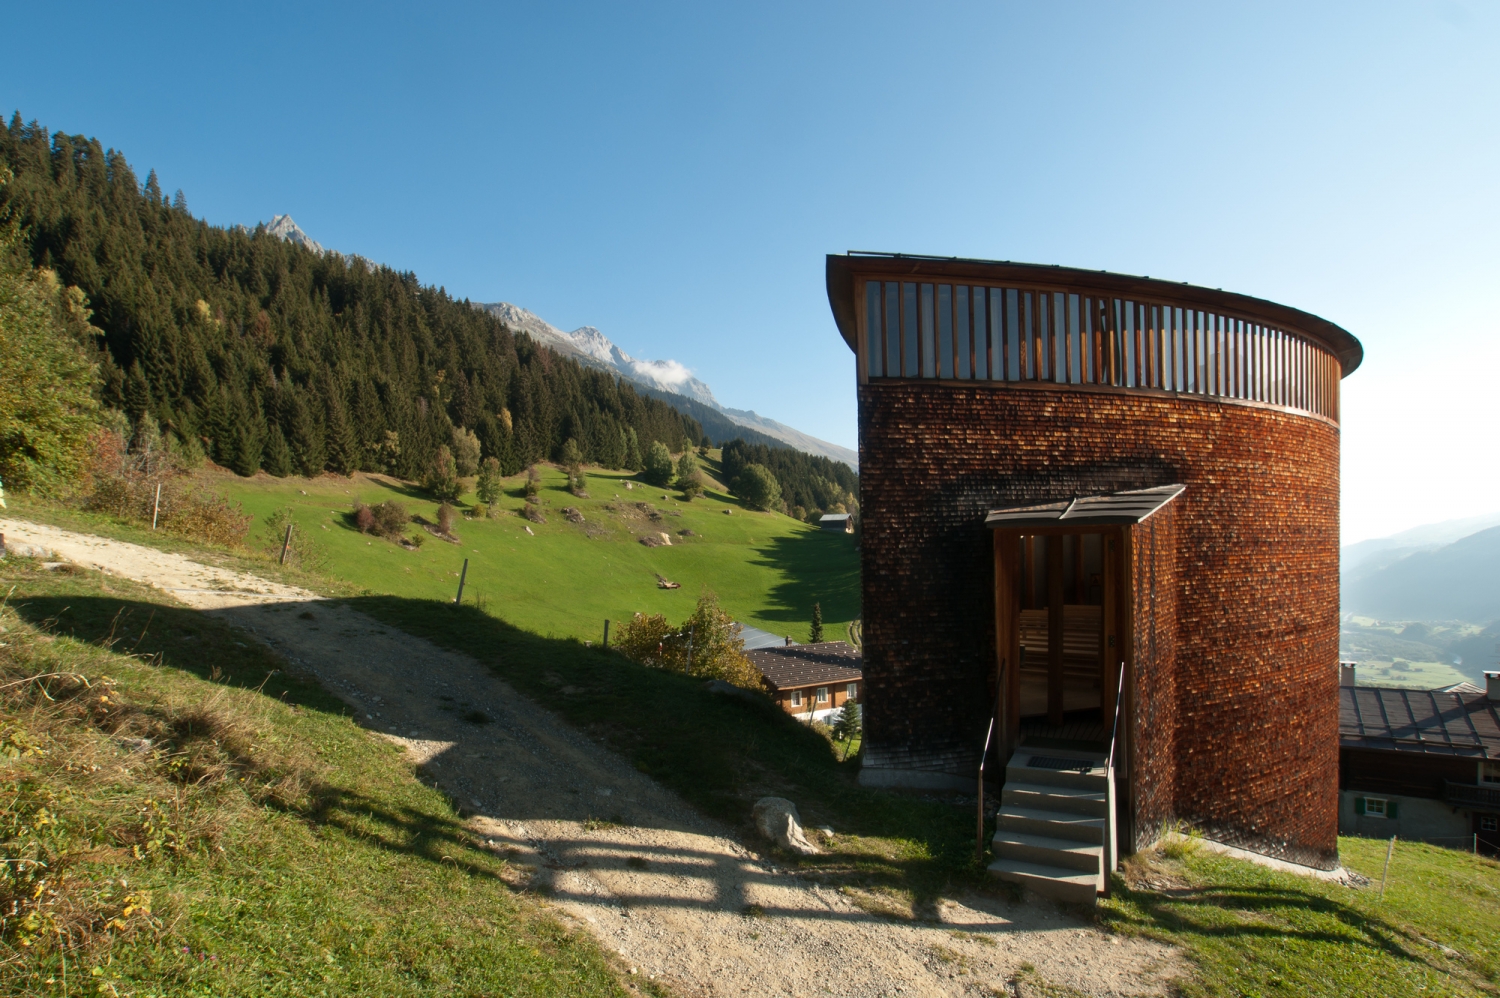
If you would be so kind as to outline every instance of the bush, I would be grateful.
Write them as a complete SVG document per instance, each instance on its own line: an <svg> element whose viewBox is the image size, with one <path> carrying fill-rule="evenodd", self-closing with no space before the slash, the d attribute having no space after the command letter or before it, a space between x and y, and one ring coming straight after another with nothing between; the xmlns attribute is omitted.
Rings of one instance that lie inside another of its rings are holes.
<svg viewBox="0 0 1500 998"><path fill-rule="evenodd" d="M263 520L265 545L263 549L266 555L277 561L281 560L283 545L286 550L286 564L294 565L308 571L320 571L326 568L330 559L328 551L313 534L296 528L293 509L289 506L283 506L272 512ZM293 527L289 538L287 533L288 526Z"/></svg>
<svg viewBox="0 0 1500 998"><path fill-rule="evenodd" d="M777 480L765 466L757 464L749 464L743 468L733 485L735 493L750 506L763 510L778 510L781 505L781 492Z"/></svg>
<svg viewBox="0 0 1500 998"><path fill-rule="evenodd" d="M356 506L354 513L354 526L363 534L370 534L375 531L376 521L374 514L368 506L361 503Z"/></svg>
<svg viewBox="0 0 1500 998"><path fill-rule="evenodd" d="M529 498L537 496L540 489L541 475L538 469L535 465L531 465L527 471L527 476L524 488L525 496Z"/></svg>
<svg viewBox="0 0 1500 998"><path fill-rule="evenodd" d="M86 509L149 525L157 508L157 485L161 486L159 511L156 517L157 528L202 542L230 547L243 546L252 518L244 513L241 507L210 489L176 477L155 479L126 472L109 475L96 475L93 489L82 505Z"/></svg>
<svg viewBox="0 0 1500 998"><path fill-rule="evenodd" d="M653 441L645 456L643 470L643 477L650 483L657 486L666 486L670 481L674 471L674 463L666 446L659 441Z"/></svg>
<svg viewBox="0 0 1500 998"><path fill-rule="evenodd" d="M691 500L703 494L704 490L702 476L693 452L689 449L684 451L678 460L676 468L677 484L686 499Z"/></svg>
<svg viewBox="0 0 1500 998"><path fill-rule="evenodd" d="M638 613L620 629L616 647L629 658L644 665L706 679L721 679L747 689L762 689L761 673L743 653L744 641L734 628L732 619L720 607L717 596L711 591L705 590L692 615L677 628L672 628L663 615L645 615Z"/></svg>
<svg viewBox="0 0 1500 998"><path fill-rule="evenodd" d="M437 513L437 528L440 534L451 535L452 529L456 515L455 508L450 504L445 502L439 506Z"/></svg>
<svg viewBox="0 0 1500 998"><path fill-rule="evenodd" d="M363 533L375 535L394 542L404 536L406 527L411 518L403 504L393 501L385 501L372 506L367 506L361 503L357 504L350 515L351 523Z"/></svg>

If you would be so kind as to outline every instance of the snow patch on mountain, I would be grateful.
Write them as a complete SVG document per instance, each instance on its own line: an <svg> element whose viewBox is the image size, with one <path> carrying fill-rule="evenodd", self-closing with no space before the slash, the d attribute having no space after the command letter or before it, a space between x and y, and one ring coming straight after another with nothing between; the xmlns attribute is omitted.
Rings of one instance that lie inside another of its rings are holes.
<svg viewBox="0 0 1500 998"><path fill-rule="evenodd" d="M727 408L719 403L708 385L693 375L690 368L676 360L654 360L634 358L624 352L596 328L587 326L566 333L527 310L508 302L475 305L498 318L512 329L525 332L539 342L590 365L606 369L636 383L698 401L721 412L736 424L757 430L802 451L831 458L857 468L858 458L856 451L817 438L751 411Z"/></svg>

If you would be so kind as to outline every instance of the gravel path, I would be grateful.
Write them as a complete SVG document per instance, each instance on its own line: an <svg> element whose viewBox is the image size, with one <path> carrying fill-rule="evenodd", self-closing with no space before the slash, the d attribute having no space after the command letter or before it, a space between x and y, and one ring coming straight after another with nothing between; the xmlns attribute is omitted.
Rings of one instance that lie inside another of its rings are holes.
<svg viewBox="0 0 1500 998"><path fill-rule="evenodd" d="M971 895L940 903L937 922L901 922L871 916L834 889L779 868L607 750L525 698L473 660L382 625L334 600L145 547L13 520L0 520L6 541L34 544L64 559L160 587L188 605L230 620L343 698L375 734L403 745L417 769L471 810L470 827L511 860L519 880L548 893L556 911L585 925L639 975L664 982L678 995L974 996L1018 993L1006 983L1024 962L1046 981L1096 995L1161 994L1184 967L1175 951L1158 944L1108 935L1039 898L1013 903Z"/></svg>

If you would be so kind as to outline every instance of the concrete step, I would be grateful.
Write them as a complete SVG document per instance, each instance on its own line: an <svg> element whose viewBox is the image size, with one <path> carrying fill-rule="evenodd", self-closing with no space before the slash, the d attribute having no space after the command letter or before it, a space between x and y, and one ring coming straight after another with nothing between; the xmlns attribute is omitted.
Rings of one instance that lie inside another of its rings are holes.
<svg viewBox="0 0 1500 998"><path fill-rule="evenodd" d="M1002 805L1039 810L1074 813L1097 817L1106 817L1108 813L1108 795L1106 790L1090 790L1029 783L1007 783L1002 790Z"/></svg>
<svg viewBox="0 0 1500 998"><path fill-rule="evenodd" d="M997 815L997 830L1016 832L1066 839L1097 845L1103 845L1106 826L1105 818L1066 812L1049 811L1020 807L1011 807L1003 804Z"/></svg>
<svg viewBox="0 0 1500 998"><path fill-rule="evenodd" d="M1084 872L1097 875L1103 863L1103 846L1050 836L1003 830L994 834L993 849L996 857L1023 861L1036 864Z"/></svg>
<svg viewBox="0 0 1500 998"><path fill-rule="evenodd" d="M1010 858L1000 858L989 864L988 871L1000 879L1019 884L1045 896L1076 903L1093 905L1102 884L1098 875Z"/></svg>
<svg viewBox="0 0 1500 998"><path fill-rule="evenodd" d="M1013 754L1006 767L1006 782L1034 785L1056 786L1077 789L1103 791L1107 788L1107 757L1069 750L1020 748ZM1066 759L1087 766L1086 770L1070 770L1030 765L1031 759Z"/></svg>

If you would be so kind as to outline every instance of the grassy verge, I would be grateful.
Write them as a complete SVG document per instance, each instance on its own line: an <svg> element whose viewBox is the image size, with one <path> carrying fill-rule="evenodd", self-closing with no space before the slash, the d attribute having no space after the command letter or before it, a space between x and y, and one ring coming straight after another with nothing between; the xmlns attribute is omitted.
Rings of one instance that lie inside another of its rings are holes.
<svg viewBox="0 0 1500 998"><path fill-rule="evenodd" d="M12 592L0 619L0 764L6 789L0 816L0 994L245 995L627 994L612 966L588 937L573 935L510 886L517 872L472 839L444 796L420 783L398 753L355 726L329 695L279 671L281 662L205 615L163 603L148 588L86 572L45 572L23 559L0 562L0 594Z"/></svg>
<svg viewBox="0 0 1500 998"><path fill-rule="evenodd" d="M1491 995L1500 983L1500 865L1491 859L1417 843L1397 843L1385 899L1379 892L1386 842L1348 837L1339 839L1342 863L1372 881L1368 886L1353 888L1282 873L1182 846L1140 855L1128 862L1116 897L1100 906L1101 923L1120 932L1146 935L1183 946L1199 973L1181 985L1183 994L1193 996Z"/></svg>

